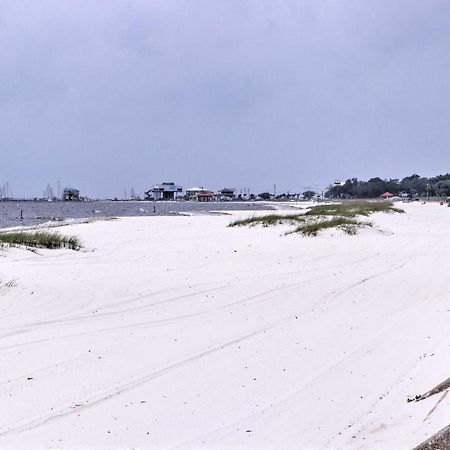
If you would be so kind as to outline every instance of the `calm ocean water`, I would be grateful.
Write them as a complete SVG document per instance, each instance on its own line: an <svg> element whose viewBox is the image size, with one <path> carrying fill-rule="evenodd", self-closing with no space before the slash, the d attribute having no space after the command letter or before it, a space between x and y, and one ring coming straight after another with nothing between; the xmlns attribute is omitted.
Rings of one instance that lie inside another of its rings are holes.
<svg viewBox="0 0 450 450"><path fill-rule="evenodd" d="M165 202L105 201L79 202L53 202L25 201L13 202L0 202L0 228L9 227L35 225L51 221L61 221L69 219L82 219L89 218L138 216L173 215L191 212L229 211L234 210L254 210L271 209L268 205L252 202L217 202L206 203L184 202Z"/></svg>

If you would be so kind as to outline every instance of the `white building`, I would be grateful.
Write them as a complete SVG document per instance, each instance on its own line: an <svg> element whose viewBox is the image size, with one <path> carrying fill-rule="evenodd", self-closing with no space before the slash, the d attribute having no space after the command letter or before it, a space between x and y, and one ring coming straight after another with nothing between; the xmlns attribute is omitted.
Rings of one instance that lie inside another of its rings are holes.
<svg viewBox="0 0 450 450"><path fill-rule="evenodd" d="M182 194L182 186L177 185L172 182L164 182L154 186L149 190L145 192L147 199L160 200L175 200L178 196Z"/></svg>

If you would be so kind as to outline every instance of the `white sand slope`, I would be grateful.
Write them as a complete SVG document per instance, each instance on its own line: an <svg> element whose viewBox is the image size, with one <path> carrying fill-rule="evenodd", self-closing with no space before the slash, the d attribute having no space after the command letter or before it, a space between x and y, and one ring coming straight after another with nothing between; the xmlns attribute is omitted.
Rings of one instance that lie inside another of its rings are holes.
<svg viewBox="0 0 450 450"><path fill-rule="evenodd" d="M406 204L407 214L371 216L379 230L368 229L353 237L330 231L315 238L281 235L286 228L227 228L230 216L159 217L126 219L65 227L62 232L79 235L86 247L83 252L9 250L0 252L0 449L88 448L153 449L237 448L306 449L409 449L450 423L450 396L445 397L428 417L441 395L416 403L406 403L407 396L423 393L450 376L450 283L447 258L450 253L450 209L437 205Z"/></svg>

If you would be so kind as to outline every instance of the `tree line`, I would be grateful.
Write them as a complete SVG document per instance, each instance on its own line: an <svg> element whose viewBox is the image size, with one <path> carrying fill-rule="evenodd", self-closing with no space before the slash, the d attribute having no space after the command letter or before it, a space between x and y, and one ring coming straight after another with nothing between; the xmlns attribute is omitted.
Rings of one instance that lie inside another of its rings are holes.
<svg viewBox="0 0 450 450"><path fill-rule="evenodd" d="M343 183L336 184L329 186L325 193L325 197L330 198L373 198L380 197L383 193L388 192L396 196L420 197L427 196L450 196L450 173L429 178L420 176L416 174L400 179L382 179L378 177L372 178L367 181L358 180L357 178L352 178L347 180Z"/></svg>

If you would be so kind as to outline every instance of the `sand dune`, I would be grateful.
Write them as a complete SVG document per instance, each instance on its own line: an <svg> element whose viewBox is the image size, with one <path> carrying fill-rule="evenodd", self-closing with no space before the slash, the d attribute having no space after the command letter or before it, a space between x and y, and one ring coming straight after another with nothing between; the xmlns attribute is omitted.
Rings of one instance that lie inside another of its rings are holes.
<svg viewBox="0 0 450 450"><path fill-rule="evenodd" d="M85 244L81 252L11 249L0 252L1 358L0 389L0 449L94 448L191 449L199 448L344 449L410 449L450 423L450 398L443 392L408 404L407 397L423 394L449 377L450 315L450 286L446 259L450 251L450 209L436 204L405 204L406 214L378 214L371 217L376 226L351 236L329 231L311 239L295 235L283 236L286 226L271 228L226 228L232 217L245 217L248 213L206 216L133 218L64 227L63 232L78 235Z"/></svg>

